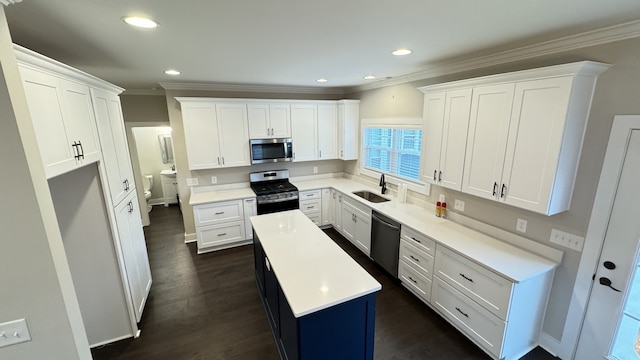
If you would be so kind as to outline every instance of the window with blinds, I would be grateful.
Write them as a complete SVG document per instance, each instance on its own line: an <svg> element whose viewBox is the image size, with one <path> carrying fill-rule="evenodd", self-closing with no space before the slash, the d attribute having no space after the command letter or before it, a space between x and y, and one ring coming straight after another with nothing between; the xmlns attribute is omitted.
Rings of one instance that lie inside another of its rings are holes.
<svg viewBox="0 0 640 360"><path fill-rule="evenodd" d="M363 155L364 153L363 166L367 169L393 175L410 180L418 181L419 177L420 163L421 143L422 131L418 129L383 128L369 127L365 127L363 137Z"/></svg>

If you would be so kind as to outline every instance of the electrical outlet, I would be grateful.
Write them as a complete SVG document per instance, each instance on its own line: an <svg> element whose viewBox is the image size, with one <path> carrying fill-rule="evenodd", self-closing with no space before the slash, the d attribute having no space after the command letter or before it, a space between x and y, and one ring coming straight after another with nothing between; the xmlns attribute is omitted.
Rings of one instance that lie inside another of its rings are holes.
<svg viewBox="0 0 640 360"><path fill-rule="evenodd" d="M517 221L516 226L516 230L523 233L526 233L526 230L528 221L524 219L518 218Z"/></svg>
<svg viewBox="0 0 640 360"><path fill-rule="evenodd" d="M0 324L0 348L3 347L19 343L30 341L31 339L27 324L25 319L16 320Z"/></svg>
<svg viewBox="0 0 640 360"><path fill-rule="evenodd" d="M313 173L316 174L318 173L318 167L315 167L314 165L313 169Z"/></svg>
<svg viewBox="0 0 640 360"><path fill-rule="evenodd" d="M212 176L211 179L211 184L217 184L217 176Z"/></svg>
<svg viewBox="0 0 640 360"><path fill-rule="evenodd" d="M445 199L445 194L440 194L439 196L439 200L437 201L443 202L447 201Z"/></svg>
<svg viewBox="0 0 640 360"><path fill-rule="evenodd" d="M196 178L187 178L186 180L187 186L197 186L198 184L198 179Z"/></svg>
<svg viewBox="0 0 640 360"><path fill-rule="evenodd" d="M552 229L550 239L551 242L558 244L567 248L581 252L583 248L584 242L584 238L580 236L554 229Z"/></svg>
<svg viewBox="0 0 640 360"><path fill-rule="evenodd" d="M465 202L461 200L455 199L454 202L454 209L461 212L464 212L465 206Z"/></svg>

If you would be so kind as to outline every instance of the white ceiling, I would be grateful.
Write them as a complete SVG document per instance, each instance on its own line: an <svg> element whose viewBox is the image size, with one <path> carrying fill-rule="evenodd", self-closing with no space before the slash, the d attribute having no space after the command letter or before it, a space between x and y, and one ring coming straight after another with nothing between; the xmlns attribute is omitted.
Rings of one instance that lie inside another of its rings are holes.
<svg viewBox="0 0 640 360"><path fill-rule="evenodd" d="M393 78L426 70L435 64L500 50L506 50L640 19L640 1L635 0L377 0L191 0L26 0L6 8L7 19L14 42L130 90L156 88L161 81L316 87L351 87L370 83L362 77L372 73L380 79ZM161 26L153 31L133 28L120 21L124 15L147 15L159 22ZM401 47L413 49L413 55L395 58L390 52ZM170 67L182 71L180 77L170 77L162 72ZM314 80L323 76L330 81L321 85Z"/></svg>

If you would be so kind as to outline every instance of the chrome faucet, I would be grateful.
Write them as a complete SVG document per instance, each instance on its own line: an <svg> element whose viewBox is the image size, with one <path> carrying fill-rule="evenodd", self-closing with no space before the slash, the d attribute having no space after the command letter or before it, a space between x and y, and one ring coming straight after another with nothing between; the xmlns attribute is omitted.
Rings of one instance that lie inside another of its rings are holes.
<svg viewBox="0 0 640 360"><path fill-rule="evenodd" d="M387 189L386 187L386 183L384 174L381 174L379 185L380 187L381 185L381 194L385 194Z"/></svg>

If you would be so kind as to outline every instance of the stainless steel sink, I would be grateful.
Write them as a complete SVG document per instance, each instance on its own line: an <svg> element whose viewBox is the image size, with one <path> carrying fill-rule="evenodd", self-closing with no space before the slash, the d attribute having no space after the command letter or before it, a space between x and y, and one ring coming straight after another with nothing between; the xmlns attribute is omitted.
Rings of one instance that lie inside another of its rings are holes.
<svg viewBox="0 0 640 360"><path fill-rule="evenodd" d="M385 202L390 201L390 200L379 195L369 191L364 190L362 191L354 191L353 194L362 198L370 202L377 203Z"/></svg>

